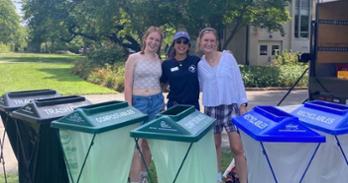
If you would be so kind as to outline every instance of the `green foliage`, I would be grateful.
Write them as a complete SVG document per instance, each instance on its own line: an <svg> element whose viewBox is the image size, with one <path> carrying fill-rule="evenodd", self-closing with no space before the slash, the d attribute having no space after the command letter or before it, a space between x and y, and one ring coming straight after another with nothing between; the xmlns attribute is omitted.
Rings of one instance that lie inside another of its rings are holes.
<svg viewBox="0 0 348 183"><path fill-rule="evenodd" d="M246 88L247 87L291 87L301 75L304 72L305 68L303 65L294 65L296 64L291 65L287 64L288 65L270 66L240 66L241 71ZM306 76L298 83L297 87L306 87L307 85L308 76Z"/></svg>
<svg viewBox="0 0 348 183"><path fill-rule="evenodd" d="M99 67L104 65L107 64L114 64L121 61L124 61L125 56L122 48L119 46L111 44L106 44L106 45L95 47L91 49L87 56L90 63Z"/></svg>
<svg viewBox="0 0 348 183"><path fill-rule="evenodd" d="M13 43L15 39L17 34L17 30L19 26L19 15L16 14L15 7L11 0L1 0L0 3L0 43Z"/></svg>
<svg viewBox="0 0 348 183"><path fill-rule="evenodd" d="M144 30L151 25L162 26L168 35L172 35L173 30L178 30L184 28L190 33L193 39L195 39L200 29L207 26L212 26L219 30L221 48L225 48L239 29L246 25L251 25L266 28L272 31L282 31L282 24L289 19L286 5L289 0L247 0L243 1L239 0L222 1L200 0L177 0L171 1L153 0L149 1L133 0L86 0L82 1L74 0L58 0L54 1L40 0L24 0L25 19L29 22L30 34L30 48L34 51L40 51L41 47L41 43L49 42L53 49L56 44L61 45L61 42L69 42L76 37L82 37L86 40L90 40L92 45L100 45L105 41L109 41L116 45L123 47L123 52L135 51L139 51ZM225 34L225 40L221 37ZM168 40L164 41L168 44Z"/></svg>
<svg viewBox="0 0 348 183"><path fill-rule="evenodd" d="M8 45L4 44L0 44L0 53L6 53L11 51L11 47Z"/></svg>
<svg viewBox="0 0 348 183"><path fill-rule="evenodd" d="M96 84L100 85L122 92L124 88L124 64L122 63L118 63L113 65L107 64L100 66L97 67L87 60L81 60L76 62L73 68L73 72L88 81Z"/></svg>
<svg viewBox="0 0 348 183"><path fill-rule="evenodd" d="M277 80L280 74L278 69L274 67L268 66L240 66L241 71L246 88L247 87L262 87L277 86L278 84Z"/></svg>
<svg viewBox="0 0 348 183"><path fill-rule="evenodd" d="M292 86L301 75L304 71L307 66L306 64L298 62L298 56L297 58L298 53L285 51L281 54L277 55L273 62L271 66L240 66L244 81L247 87L288 87ZM306 74L300 81L297 86L300 87L306 87L307 85L308 76Z"/></svg>
<svg viewBox="0 0 348 183"><path fill-rule="evenodd" d="M275 59L274 59L272 64L276 66L287 65L305 65L302 63L298 62L298 57L299 53L295 52L285 51L278 55L277 55Z"/></svg>
<svg viewBox="0 0 348 183"><path fill-rule="evenodd" d="M0 44L4 44L8 46L7 48L10 48L11 51L23 50L23 49L26 45L26 29L22 26L20 24L20 18L18 14L16 12L15 7L11 0L0 0ZM3 52L5 50L3 46L0 50L1 51Z"/></svg>

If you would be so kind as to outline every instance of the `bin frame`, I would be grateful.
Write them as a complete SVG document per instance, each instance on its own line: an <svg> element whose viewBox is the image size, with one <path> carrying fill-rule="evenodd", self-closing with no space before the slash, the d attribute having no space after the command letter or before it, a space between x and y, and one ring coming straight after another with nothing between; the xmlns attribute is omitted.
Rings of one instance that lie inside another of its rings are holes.
<svg viewBox="0 0 348 183"><path fill-rule="evenodd" d="M127 107L129 106L127 102L117 101L107 101L109 102L104 102L81 107L74 109L74 112L78 112L81 116L83 118L87 121L88 121L87 115L93 114L100 110L112 110L119 109L123 107ZM94 143L95 138L97 134L107 131L108 127L106 127L99 129L93 127L87 128L81 128L72 124L70 126L70 130L73 130L85 133L93 134L92 138L89 144L87 152L84 158L83 163L79 172L78 179L77 177L76 183L79 183L85 166L91 150ZM128 121L121 124L113 125L116 129L133 124L143 121L147 120L147 115L141 115L139 118ZM65 163L68 169L68 173L70 177L71 180L75 183L72 175L70 169L65 153L63 153ZM59 124L57 120L58 124L53 124L55 123L54 121L52 125L51 123L51 127L55 128L59 128L61 127L62 129L67 128ZM133 108L133 110L138 112L141 113L137 109ZM63 146L61 140L59 141L61 146L62 148ZM59 119L63 119L70 116L66 116ZM60 136L58 132L57 134L59 138L61 137Z"/></svg>
<svg viewBox="0 0 348 183"><path fill-rule="evenodd" d="M17 125L16 124L17 129L17 133L20 134L20 130L18 124L21 119L23 124L23 122L33 124L40 124L40 132L42 127L47 129L51 129L49 124L47 123L60 118L61 116L56 117L40 118L29 114L24 112L32 110L30 109L32 108L26 109L27 106L25 106L13 112L12 116L13 115ZM83 104L81 105L86 105L90 103L86 98L81 96L75 95L68 96L59 96L51 98L37 99L33 100L26 105L30 104L37 107L40 107L48 105L56 105L65 104L67 100L70 103L78 102ZM21 157L24 165L25 171L25 180L30 183L34 183L36 174L35 170L33 174L30 174L30 166L32 162L32 157L26 157L26 152L29 151L24 148L23 140L23 136L19 135L19 144L21 147ZM33 147L35 148L34 151L35 153L35 149L40 148L41 134L39 133L37 140ZM70 114L68 113L63 115ZM63 152L61 148L62 154ZM35 169L36 171L36 166Z"/></svg>
<svg viewBox="0 0 348 183"><path fill-rule="evenodd" d="M2 119L2 121L4 125L4 131L2 135L1 137L0 135L0 160L2 163L3 170L5 182L7 182L7 177L5 164L5 160L3 156L3 148L5 140L7 129L6 125L4 124L8 122L12 112L22 107L28 103L32 100L43 98L47 98L56 97L60 96L60 95L57 91L49 89L41 89L37 90L30 90L20 91L8 92L6 93L2 96L0 96L0 109L1 119L4 115L7 119ZM12 106L6 106L5 104L6 98L8 101L12 101L8 99L13 97L14 98L22 98L26 99L23 101L19 101L15 104ZM13 120L16 132L18 132L18 125L16 121L18 121L15 119ZM13 148L12 144L11 143L11 148ZM18 134L15 135L18 137ZM9 140L11 139L8 136ZM16 156L16 158L20 158L18 157ZM49 97L44 97L47 96Z"/></svg>
<svg viewBox="0 0 348 183"><path fill-rule="evenodd" d="M246 127L242 125L234 117L232 120L237 127L238 128L242 129L243 133L256 141L258 141L262 150L264 156L266 160L267 164L270 169L273 178L275 183L279 182L264 144L264 142L272 142L293 143L298 142L309 143L313 143L317 141L311 141L299 138L295 138L292 140L285 140L281 138L277 140L273 140L269 136L265 135L273 129L270 126L271 130L265 131L267 133L260 133L263 135L257 135L253 134L251 130ZM295 119L295 123L300 124L298 118L294 117L294 116L272 106L257 106L252 109L260 115L280 124L291 124ZM315 148L313 153L312 153L303 173L302 174L299 183L302 183L303 180L320 146L323 141L318 138L318 143ZM244 121L248 121L243 117L248 114L243 115L236 118L238 118ZM276 114L272 114L269 110L274 110ZM304 128L309 129L303 125L301 125Z"/></svg>
<svg viewBox="0 0 348 183"><path fill-rule="evenodd" d="M208 127L198 132L198 136L194 137L189 136L189 132L179 125L176 124L178 121L184 118L188 115L196 111L195 107L191 105L176 105L167 110L160 113L156 116L158 118L153 121L146 124L133 130L129 135L134 138L136 144L136 148L139 152L141 156L142 163L143 163L148 174L149 174L149 168L146 163L144 155L140 148L139 143L140 138L147 139L165 140L190 143L187 149L178 169L172 183L175 183L189 154L192 148L193 144L204 136L214 127L215 118ZM168 137L162 135L152 136L146 132L137 132L137 134L133 133L137 130L149 126L154 122L161 119L164 119L173 124L181 133L185 133L188 135L181 135L181 137L175 135ZM180 110L180 108L184 108L185 109L175 115L175 110ZM149 176L149 183L153 182Z"/></svg>

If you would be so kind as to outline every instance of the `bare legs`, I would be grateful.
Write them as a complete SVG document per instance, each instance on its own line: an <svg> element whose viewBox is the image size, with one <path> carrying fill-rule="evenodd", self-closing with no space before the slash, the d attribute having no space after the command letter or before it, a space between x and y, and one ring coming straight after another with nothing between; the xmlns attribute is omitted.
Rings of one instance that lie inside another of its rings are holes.
<svg viewBox="0 0 348 183"><path fill-rule="evenodd" d="M239 134L236 132L231 132L226 134L228 134L230 148L234 156L236 164L236 169L239 176L240 183L247 183L247 167L246 160L244 156L244 152L241 140ZM215 145L217 154L218 168L218 169L220 173L222 168L221 165L222 154L221 145L221 133L217 134L215 134Z"/></svg>
<svg viewBox="0 0 348 183"><path fill-rule="evenodd" d="M140 182L141 177L141 173L146 172L146 169L143 163L143 161L141 157L140 152L136 149L134 153L133 158L130 174L131 182ZM151 153L148 144L146 140L140 139L138 142L140 145L141 150L144 156L147 167L149 167L149 166L151 162Z"/></svg>

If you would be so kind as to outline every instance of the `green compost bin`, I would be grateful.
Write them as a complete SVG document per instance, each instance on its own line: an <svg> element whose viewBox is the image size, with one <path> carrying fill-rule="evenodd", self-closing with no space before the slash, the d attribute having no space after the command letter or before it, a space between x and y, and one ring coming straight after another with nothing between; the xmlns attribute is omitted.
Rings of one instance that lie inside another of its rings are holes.
<svg viewBox="0 0 348 183"><path fill-rule="evenodd" d="M74 108L90 104L90 102L83 97L79 96L65 96L63 97L57 97L46 99L41 99L32 101L23 107L13 112L12 115L18 125L18 141L21 148L19 163L24 165L24 169L20 175L19 175L21 183L65 183L69 182L64 160L63 152L61 148L58 136L58 130L50 127L51 122L72 112L73 112Z"/></svg>
<svg viewBox="0 0 348 183"><path fill-rule="evenodd" d="M147 116L131 106L126 102L116 101L107 102L83 107L76 109L73 113L53 122L51 126L59 129L60 139L63 150L65 155L65 159L69 174L70 183L95 183L99 182L104 183L126 183L130 169L135 145L135 142L129 136L130 131L146 120Z"/></svg>
<svg viewBox="0 0 348 183"><path fill-rule="evenodd" d="M216 120L199 112L193 106L181 105L177 105L164 112L160 113L158 118L149 122L142 126L132 130L130 135L135 138L136 142L140 138L144 138L148 141L152 155L153 160L155 164L158 180L159 183L209 183L216 182L217 168L217 164L216 153L212 128Z"/></svg>

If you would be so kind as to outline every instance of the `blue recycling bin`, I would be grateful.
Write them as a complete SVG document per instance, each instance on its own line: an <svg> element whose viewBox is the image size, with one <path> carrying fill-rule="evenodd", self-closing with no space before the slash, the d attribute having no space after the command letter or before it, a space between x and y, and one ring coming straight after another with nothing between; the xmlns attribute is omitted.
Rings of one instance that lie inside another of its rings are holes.
<svg viewBox="0 0 348 183"><path fill-rule="evenodd" d="M325 137L313 131L304 125L300 123L299 119L272 106L257 106L247 113L241 116L236 117L232 119L234 123L239 129L247 161L248 169L248 183L274 183L291 183L302 182L305 177L308 170L312 168L311 161L316 155L318 149L323 142L325 142Z"/></svg>
<svg viewBox="0 0 348 183"><path fill-rule="evenodd" d="M322 144L318 150L318 153L313 160L312 165L314 168L309 170L304 182L312 183L313 182L320 182L341 183L348 182L348 163L347 159L348 153L348 106L324 101L314 100L316 101L307 102L293 111L292 114L296 116L306 125L322 135L326 137L326 143Z"/></svg>

